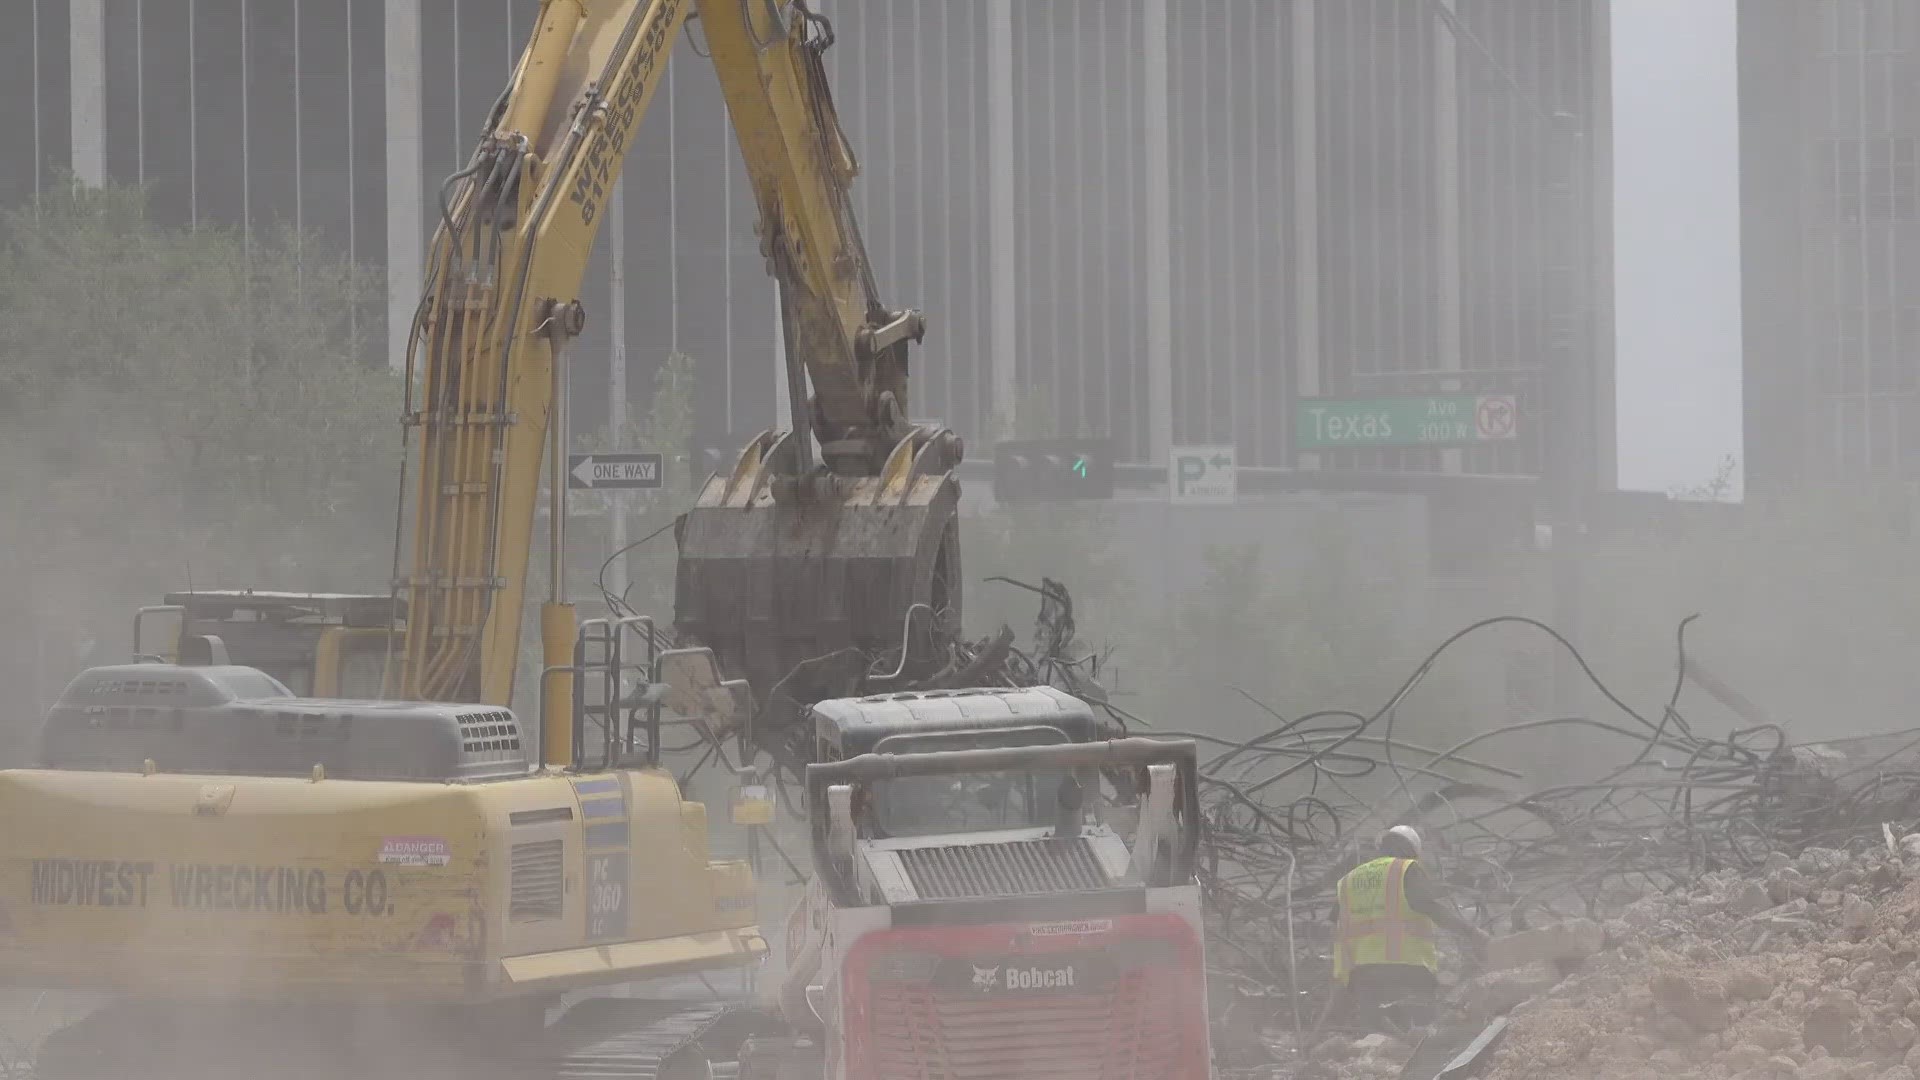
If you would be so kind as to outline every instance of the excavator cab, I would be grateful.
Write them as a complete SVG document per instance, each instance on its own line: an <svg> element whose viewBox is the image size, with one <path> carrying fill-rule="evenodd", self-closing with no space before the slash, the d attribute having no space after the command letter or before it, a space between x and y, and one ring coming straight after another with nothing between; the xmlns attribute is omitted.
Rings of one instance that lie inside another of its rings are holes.
<svg viewBox="0 0 1920 1080"><path fill-rule="evenodd" d="M404 611L404 602L388 595L217 590L167 593L162 604L140 608L133 623L134 653L140 658L192 666L237 664L265 671L302 697L375 699L381 697L397 615Z"/></svg>

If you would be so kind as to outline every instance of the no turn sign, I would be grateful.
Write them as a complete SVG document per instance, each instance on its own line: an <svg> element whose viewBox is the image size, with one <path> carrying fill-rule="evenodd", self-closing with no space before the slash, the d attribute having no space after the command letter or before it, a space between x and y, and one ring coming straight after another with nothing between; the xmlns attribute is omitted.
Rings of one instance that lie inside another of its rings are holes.
<svg viewBox="0 0 1920 1080"><path fill-rule="evenodd" d="M1517 402L1512 395L1483 395L1478 398L1475 417L1478 437L1483 440L1500 440L1514 438L1516 434Z"/></svg>

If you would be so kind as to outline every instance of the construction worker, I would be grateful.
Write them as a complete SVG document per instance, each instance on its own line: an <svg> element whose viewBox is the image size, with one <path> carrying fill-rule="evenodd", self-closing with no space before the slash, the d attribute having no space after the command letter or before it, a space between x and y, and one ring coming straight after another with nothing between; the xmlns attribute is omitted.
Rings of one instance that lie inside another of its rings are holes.
<svg viewBox="0 0 1920 1080"><path fill-rule="evenodd" d="M1379 856L1352 869L1337 885L1334 990L1316 1028L1339 1010L1352 1011L1365 1026L1379 1021L1381 1010L1410 998L1427 998L1437 986L1438 957L1435 928L1440 926L1467 938L1474 955L1482 955L1489 936L1471 924L1452 906L1420 864L1423 843L1412 827L1398 824L1382 837Z"/></svg>

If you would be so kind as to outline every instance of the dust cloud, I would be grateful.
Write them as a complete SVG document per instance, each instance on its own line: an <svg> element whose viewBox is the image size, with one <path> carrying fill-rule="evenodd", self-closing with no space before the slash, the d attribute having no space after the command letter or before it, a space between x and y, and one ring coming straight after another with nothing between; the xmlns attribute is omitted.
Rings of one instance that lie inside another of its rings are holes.
<svg viewBox="0 0 1920 1080"><path fill-rule="evenodd" d="M1810 459L1770 487L1707 477L1680 499L1631 502L1592 480L1572 606L1556 596L1537 524L1561 492L1517 482L1552 467L1551 363L1590 363L1591 414L1611 418L1610 229L1570 227L1606 218L1606 124L1589 65L1552 62L1596 48L1587 3L1371 0L1321 5L1308 42L1290 4L1170 1L1168 131L1153 133L1142 109L1145 4L1017 3L1012 260L990 251L987 24L949 4L953 35L932 37L898 0L844 1L838 92L865 164L858 197L884 296L934 315L913 408L961 428L978 463L998 436L1107 435L1126 470L1116 498L1096 504L1003 507L972 477L962 520L968 635L1033 631L1035 597L989 578L1064 582L1075 601L1070 659L1142 728L1238 744L1315 713L1385 718L1397 739L1433 749L1547 716L1612 714L1622 703L1657 721L1670 699L1703 737L1777 723L1796 741L1911 728L1920 568L1912 557L1920 501L1879 442L1818 460L1816 430L1789 441ZM387 370L385 282L323 235L182 225L137 191L56 183L0 220L0 579L10 586L0 620L0 763L29 764L39 717L76 671L127 658L133 611L168 592L209 586L383 592L391 570L401 456L399 379ZM698 472L682 449L772 413L773 379L760 352L772 318L746 196L716 134L650 174L712 203L669 222L634 204L652 312L682 283L704 322L681 337L677 312L647 324L654 411L624 435L669 452L678 485L631 514L630 538L667 522ZM1516 393L1525 433L1499 447L1300 451L1290 413L1301 396L1389 397L1439 393ZM1591 779L1619 757L1554 729L1493 736L1476 754L1522 774L1511 786ZM1157 476L1172 445L1231 444L1244 468L1238 506L1172 507ZM1875 325L1833 347L1879 350L1807 411L1838 415L1907 362ZM626 557L635 608L669 622L671 536ZM570 589L592 615L611 534L600 520L575 533ZM1564 648L1538 627L1503 622L1432 652L1462 627L1502 615L1526 616L1564 634L1598 678L1555 689ZM880 76L875 60L931 41L965 61ZM0 1002L30 1043L52 1015L45 998ZM1690 665L1759 706L1744 711L1677 677ZM1789 200L1787 171L1744 177L1744 196ZM687 78L666 115L696 115L717 100ZM583 349L575 381L589 403L603 394L598 357ZM1594 275L1568 299L1569 246L1586 242ZM1167 264L1150 271L1145 226L1165 214ZM995 312L994 271L1012 266L1016 313ZM1318 60L1317 101L1300 106L1292 73ZM1473 42L1453 49L1434 9L1449 10ZM1805 267L1764 265L1748 274L1799 284ZM1381 773L1352 787L1364 799L1397 785ZM926 106L895 78L938 85ZM722 800L727 787L709 776L694 792ZM997 368L994 348L1011 339L1018 355ZM1311 154L1289 140L1316 124Z"/></svg>

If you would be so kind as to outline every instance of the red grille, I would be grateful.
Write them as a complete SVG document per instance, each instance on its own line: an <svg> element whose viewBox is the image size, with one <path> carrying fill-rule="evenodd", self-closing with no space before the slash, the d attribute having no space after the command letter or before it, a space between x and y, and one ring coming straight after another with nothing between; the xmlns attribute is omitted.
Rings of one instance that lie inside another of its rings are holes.
<svg viewBox="0 0 1920 1080"><path fill-rule="evenodd" d="M1175 1076L1183 1048L1172 995L1151 992L1143 974L1124 976L1111 993L1027 1000L1012 998L984 1002L963 992L919 988L905 993L883 994L873 1003L869 1046L874 1080L974 1080L1055 1077L1065 1080L1106 1080L1131 1077L1152 1078Z"/></svg>
<svg viewBox="0 0 1920 1080"><path fill-rule="evenodd" d="M1020 926L884 931L861 939L847 959L848 1076L854 1080L1201 1080L1208 1072L1198 944L1184 922L1163 915L1120 918L1106 934L1078 937L1025 937ZM961 976L972 970L998 970L1003 980L1013 971L1057 971L1077 965L1083 980L1090 961L1106 969L1094 986L1024 992L986 991L934 975L959 963ZM1143 941L1156 947L1142 962L1110 962Z"/></svg>

